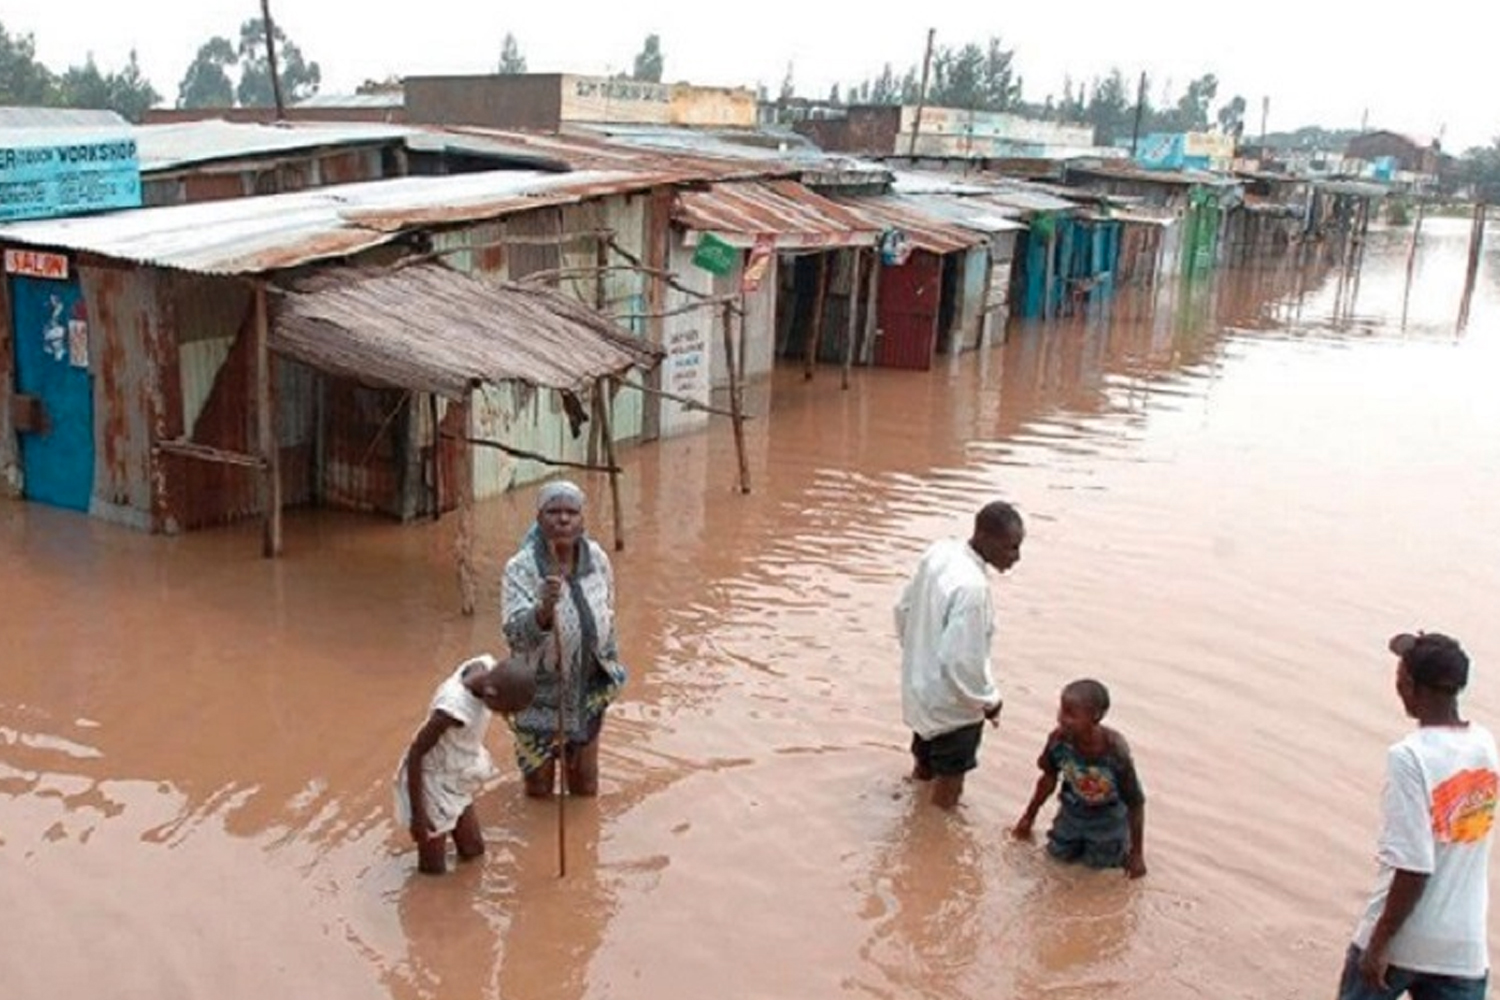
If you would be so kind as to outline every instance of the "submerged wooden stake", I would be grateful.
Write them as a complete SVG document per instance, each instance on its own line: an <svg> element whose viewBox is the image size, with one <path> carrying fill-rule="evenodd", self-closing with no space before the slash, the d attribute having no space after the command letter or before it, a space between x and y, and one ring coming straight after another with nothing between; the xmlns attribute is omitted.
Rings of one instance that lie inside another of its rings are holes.
<svg viewBox="0 0 1500 1000"><path fill-rule="evenodd" d="M594 394L595 412L600 432L605 460L608 470L614 526L614 547L616 551L624 551L625 539L619 476L620 471L616 459L615 442L612 426L612 395L609 390L609 379L603 378L596 381Z"/></svg>
<svg viewBox="0 0 1500 1000"><path fill-rule="evenodd" d="M723 334L726 370L729 377L730 403L739 474L739 488L742 494L750 493L750 476L744 436L744 422L741 386L735 354L734 340L732 332L732 308L727 302L723 309Z"/></svg>
<svg viewBox="0 0 1500 1000"><path fill-rule="evenodd" d="M279 448L274 411L273 362L269 349L269 308L265 283L257 283L255 293L254 360L258 448L262 457L261 498L264 515L263 554L266 558L279 558L283 549L282 522L282 501L279 468Z"/></svg>
<svg viewBox="0 0 1500 1000"><path fill-rule="evenodd" d="M477 601L477 588L474 564L475 528L473 457L473 448L465 442L460 445L459 493L460 511L457 535L455 543L460 587L462 613L467 616L473 616ZM468 429L473 408L473 393L470 389L460 406L460 416L464 427Z"/></svg>

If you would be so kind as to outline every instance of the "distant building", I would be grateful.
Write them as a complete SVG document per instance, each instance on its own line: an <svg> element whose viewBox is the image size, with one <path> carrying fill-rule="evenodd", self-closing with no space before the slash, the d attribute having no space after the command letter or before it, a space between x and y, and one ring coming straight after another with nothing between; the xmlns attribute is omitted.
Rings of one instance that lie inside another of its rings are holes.
<svg viewBox="0 0 1500 1000"><path fill-rule="evenodd" d="M1405 135L1391 131L1380 130L1365 133L1350 140L1346 149L1346 157L1373 164L1385 158L1394 159L1397 171L1434 177L1439 173L1441 146L1437 140Z"/></svg>
<svg viewBox="0 0 1500 1000"><path fill-rule="evenodd" d="M1138 144L1135 159L1137 164L1148 169L1163 170L1194 170L1226 172L1233 168L1236 152L1236 140L1233 135L1207 132L1186 132L1182 133L1158 133L1145 136Z"/></svg>
<svg viewBox="0 0 1500 1000"><path fill-rule="evenodd" d="M753 128L757 122L757 99L754 91L741 88L701 87L683 83L665 84L626 79L566 74L514 74L498 75L408 77L405 81L405 117L411 123L482 126L491 128L556 131L569 124L628 124L670 126Z"/></svg>
<svg viewBox="0 0 1500 1000"><path fill-rule="evenodd" d="M940 158L1015 158L1096 155L1093 126L1033 120L1015 114L943 108L888 105L856 105L841 109L822 108L796 123L796 129L825 150L874 157L906 156L914 152L917 157Z"/></svg>

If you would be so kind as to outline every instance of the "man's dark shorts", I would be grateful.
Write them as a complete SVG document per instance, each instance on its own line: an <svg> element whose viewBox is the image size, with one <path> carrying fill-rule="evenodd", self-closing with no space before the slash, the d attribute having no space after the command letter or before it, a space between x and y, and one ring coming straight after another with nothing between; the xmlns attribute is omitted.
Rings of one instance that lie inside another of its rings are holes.
<svg viewBox="0 0 1500 1000"><path fill-rule="evenodd" d="M935 776L956 776L964 774L977 766L977 754L983 734L983 723L980 722L951 731L927 740L913 733L911 751L918 767L925 769Z"/></svg>

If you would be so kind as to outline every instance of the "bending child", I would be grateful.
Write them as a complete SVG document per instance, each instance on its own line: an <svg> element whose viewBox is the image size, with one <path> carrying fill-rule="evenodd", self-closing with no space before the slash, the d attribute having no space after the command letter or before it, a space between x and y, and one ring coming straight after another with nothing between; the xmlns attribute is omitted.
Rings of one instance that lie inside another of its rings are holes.
<svg viewBox="0 0 1500 1000"><path fill-rule="evenodd" d="M1067 862L1079 862L1096 869L1123 867L1131 879L1147 874L1144 859L1144 796L1127 742L1120 733L1101 724L1110 704L1106 686L1094 680L1078 680L1064 687L1055 728L1037 762L1042 772L1029 805L1011 833L1019 839L1030 839L1037 813L1061 782L1060 807L1048 835L1047 851L1052 857Z"/></svg>
<svg viewBox="0 0 1500 1000"><path fill-rule="evenodd" d="M397 815L417 844L420 872L439 875L446 871L446 840L451 833L460 860L470 860L484 854L483 836L473 806L474 796L497 772L483 740L493 713L512 714L530 705L536 689L535 674L513 659L499 662L487 653L463 662L434 692L427 720L414 737L397 773L395 789Z"/></svg>

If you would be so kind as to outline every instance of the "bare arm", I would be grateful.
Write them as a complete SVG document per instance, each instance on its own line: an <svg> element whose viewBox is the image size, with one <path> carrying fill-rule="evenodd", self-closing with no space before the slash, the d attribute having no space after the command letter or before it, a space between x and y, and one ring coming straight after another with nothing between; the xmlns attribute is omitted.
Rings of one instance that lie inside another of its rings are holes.
<svg viewBox="0 0 1500 1000"><path fill-rule="evenodd" d="M1056 789L1058 782L1058 776L1056 772L1044 770L1037 781L1033 795L1022 816L1013 828L1011 833L1018 839L1029 839L1032 835L1032 831L1038 812Z"/></svg>
<svg viewBox="0 0 1500 1000"><path fill-rule="evenodd" d="M1366 984L1372 989L1387 990L1386 974L1389 963L1389 944L1415 908L1425 889L1429 875L1397 868L1382 912L1371 934L1368 946L1361 957L1361 972Z"/></svg>
<svg viewBox="0 0 1500 1000"><path fill-rule="evenodd" d="M408 796L411 809L411 834L419 844L431 837L431 824L427 814L423 793L422 764L426 754L434 748L445 731L460 724L456 719L442 711L433 711L426 722L413 739L405 758Z"/></svg>

